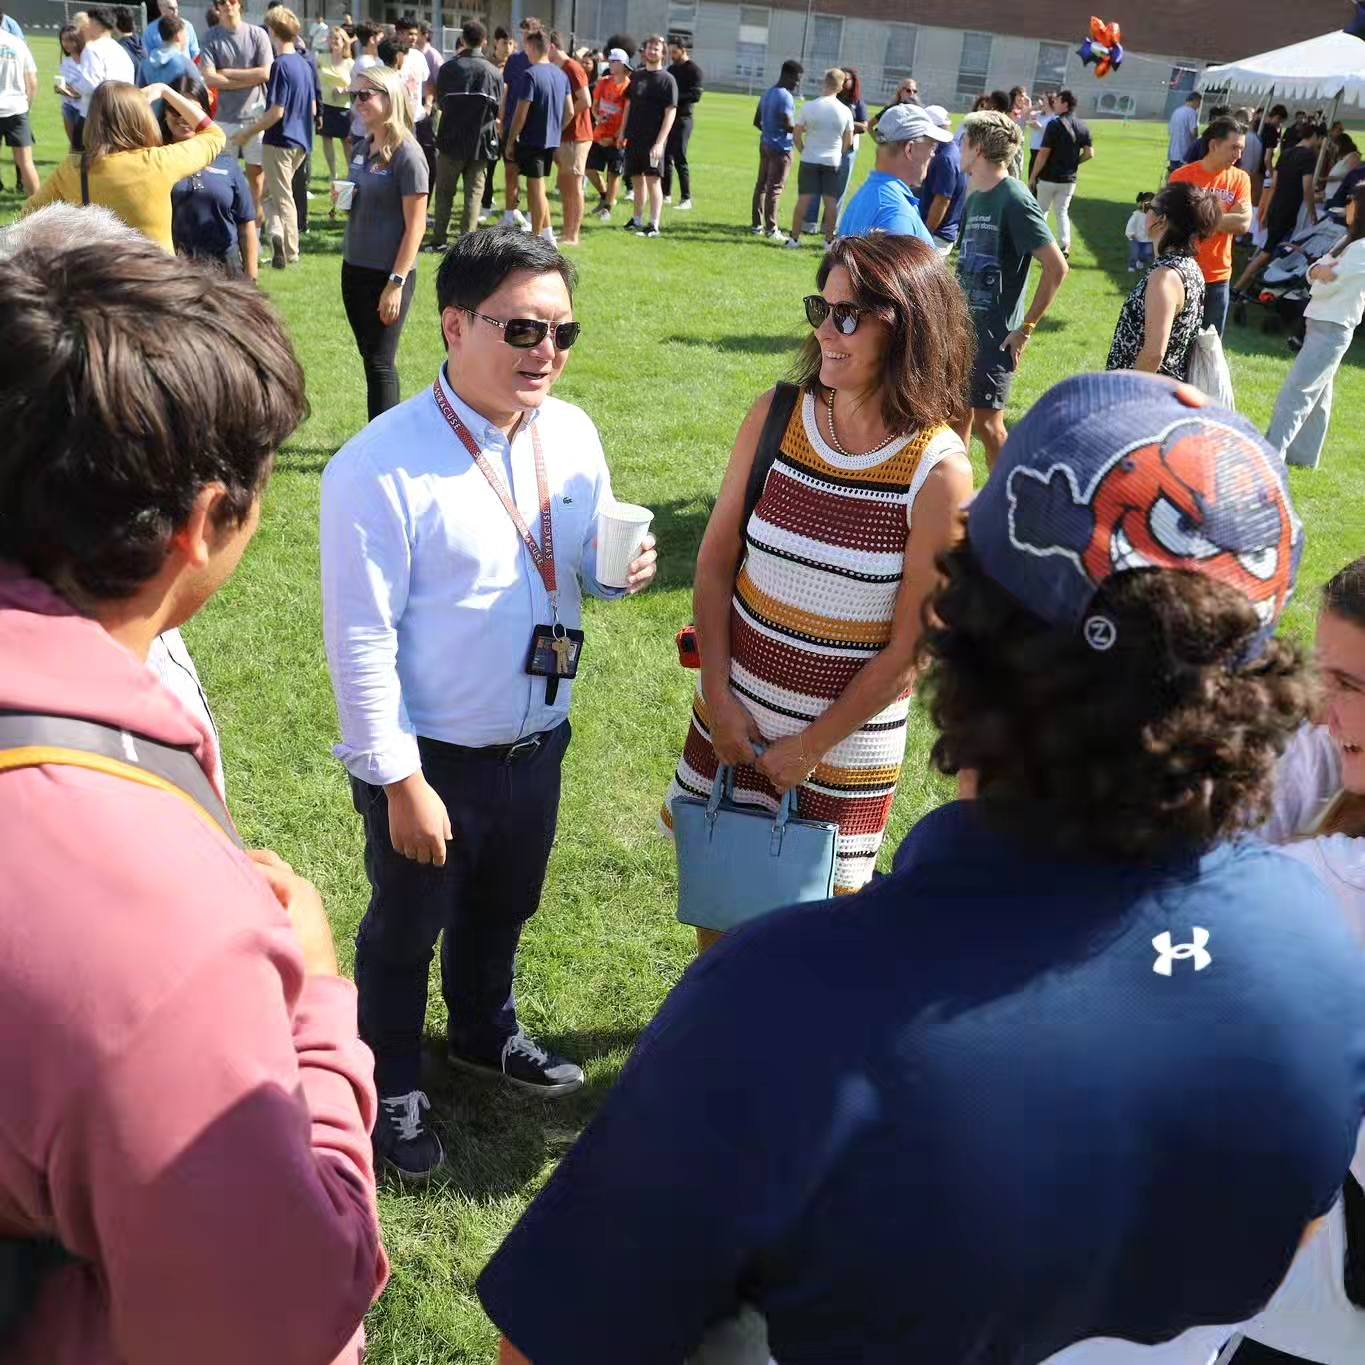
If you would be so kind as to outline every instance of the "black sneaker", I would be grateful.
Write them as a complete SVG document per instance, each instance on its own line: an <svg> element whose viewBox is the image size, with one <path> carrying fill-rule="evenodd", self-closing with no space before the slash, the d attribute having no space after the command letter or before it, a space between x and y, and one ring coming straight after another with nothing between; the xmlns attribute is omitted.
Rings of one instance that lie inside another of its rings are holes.
<svg viewBox="0 0 1365 1365"><path fill-rule="evenodd" d="M282 270L286 268L287 263L284 239L281 235L275 234L271 236L272 260L272 268Z"/></svg>
<svg viewBox="0 0 1365 1365"><path fill-rule="evenodd" d="M658 225L650 224L640 230L638 236L649 238L656 238L661 236L661 229Z"/></svg>
<svg viewBox="0 0 1365 1365"><path fill-rule="evenodd" d="M643 231L643 224L633 217L622 225L623 229L630 232L639 232Z"/></svg>
<svg viewBox="0 0 1365 1365"><path fill-rule="evenodd" d="M564 1096L581 1088L585 1080L584 1072L577 1064L547 1052L521 1030L506 1039L499 1056L485 1059L465 1056L450 1048L449 1059L451 1065L462 1070L485 1076L502 1077L514 1086L547 1098Z"/></svg>
<svg viewBox="0 0 1365 1365"><path fill-rule="evenodd" d="M427 1181L445 1160L440 1138L423 1121L422 1113L430 1109L430 1103L424 1091L415 1090L402 1095L381 1098L373 1138L376 1163L406 1181L418 1183Z"/></svg>

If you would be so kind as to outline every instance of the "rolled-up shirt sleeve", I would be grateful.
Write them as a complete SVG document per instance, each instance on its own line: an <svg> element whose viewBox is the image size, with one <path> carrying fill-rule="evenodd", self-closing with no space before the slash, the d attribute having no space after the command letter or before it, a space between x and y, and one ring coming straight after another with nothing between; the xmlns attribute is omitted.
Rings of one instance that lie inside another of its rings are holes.
<svg viewBox="0 0 1365 1365"><path fill-rule="evenodd" d="M589 454L594 474L592 511L581 552L580 569L580 580L585 591L602 600L617 600L626 597L626 589L602 585L596 577L597 555L597 523L600 512L615 502L609 470L599 436L593 423L585 422L584 442L590 446Z"/></svg>
<svg viewBox="0 0 1365 1365"><path fill-rule="evenodd" d="M398 669L398 627L406 606L412 565L411 544L405 512L391 479L379 477L362 450L354 450L347 459L335 459L323 475L321 502L321 544L324 638L343 739L334 751L353 776L377 786L403 780L421 767L415 731L404 704Z"/></svg>

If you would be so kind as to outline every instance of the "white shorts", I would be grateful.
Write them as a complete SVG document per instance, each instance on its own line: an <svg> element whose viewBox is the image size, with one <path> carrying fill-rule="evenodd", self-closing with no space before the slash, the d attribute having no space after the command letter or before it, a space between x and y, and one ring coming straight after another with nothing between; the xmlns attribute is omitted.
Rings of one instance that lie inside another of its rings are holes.
<svg viewBox="0 0 1365 1365"><path fill-rule="evenodd" d="M259 168L263 166L263 132L254 137L241 148L241 157L248 166ZM233 136L257 121L253 119L248 121L234 122L219 120L218 125L223 131L230 142Z"/></svg>

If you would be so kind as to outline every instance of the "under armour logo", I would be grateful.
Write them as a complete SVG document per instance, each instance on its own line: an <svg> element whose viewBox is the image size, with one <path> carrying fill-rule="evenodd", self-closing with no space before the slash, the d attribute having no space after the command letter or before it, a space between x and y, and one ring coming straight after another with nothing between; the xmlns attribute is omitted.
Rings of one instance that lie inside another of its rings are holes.
<svg viewBox="0 0 1365 1365"><path fill-rule="evenodd" d="M1169 977L1173 974L1173 961L1193 958L1195 972L1202 970L1211 964L1212 956L1206 949L1211 937L1209 930L1195 926L1191 943L1173 945L1171 932L1166 931L1153 938L1152 944L1159 954L1153 966L1153 972Z"/></svg>

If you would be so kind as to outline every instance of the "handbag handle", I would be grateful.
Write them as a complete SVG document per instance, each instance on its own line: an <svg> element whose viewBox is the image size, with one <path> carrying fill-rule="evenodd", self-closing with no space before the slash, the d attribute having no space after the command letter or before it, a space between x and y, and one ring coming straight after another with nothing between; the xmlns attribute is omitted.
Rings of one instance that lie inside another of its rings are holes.
<svg viewBox="0 0 1365 1365"><path fill-rule="evenodd" d="M707 820L713 822L723 802L733 802L735 771L730 765L719 765L706 808ZM771 851L774 857L779 855L788 822L795 813L795 789L791 788L783 795L774 816ZM756 741L752 746L756 756L760 756L766 751L767 745Z"/></svg>

